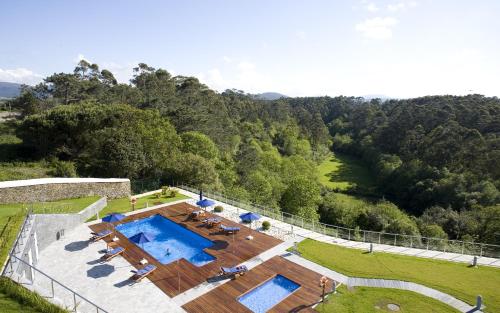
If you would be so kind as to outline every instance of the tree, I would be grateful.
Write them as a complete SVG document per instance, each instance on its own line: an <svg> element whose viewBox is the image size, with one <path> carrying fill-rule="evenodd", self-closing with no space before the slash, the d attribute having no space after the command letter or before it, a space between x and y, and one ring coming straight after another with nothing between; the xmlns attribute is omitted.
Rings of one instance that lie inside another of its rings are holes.
<svg viewBox="0 0 500 313"><path fill-rule="evenodd" d="M283 211L300 216L304 218L318 220L318 214L317 210L320 199L320 190L317 182L310 179L304 176L299 176L292 179L288 185L281 199L280 205Z"/></svg>
<svg viewBox="0 0 500 313"><path fill-rule="evenodd" d="M273 190L272 186L269 181L260 171L255 171L245 177L243 181L243 185L248 192L252 200L253 201L258 204L267 205L271 204L273 199L272 194Z"/></svg>
<svg viewBox="0 0 500 313"><path fill-rule="evenodd" d="M190 153L180 155L176 164L176 168L172 169L175 175L174 179L179 182L194 186L203 190L216 190L221 188L217 172L216 173L214 163L200 156Z"/></svg>
<svg viewBox="0 0 500 313"><path fill-rule="evenodd" d="M219 152L217 147L213 141L207 136L199 132L193 131L181 133L182 145L182 152L190 153L201 156L209 160L216 160L219 156Z"/></svg>

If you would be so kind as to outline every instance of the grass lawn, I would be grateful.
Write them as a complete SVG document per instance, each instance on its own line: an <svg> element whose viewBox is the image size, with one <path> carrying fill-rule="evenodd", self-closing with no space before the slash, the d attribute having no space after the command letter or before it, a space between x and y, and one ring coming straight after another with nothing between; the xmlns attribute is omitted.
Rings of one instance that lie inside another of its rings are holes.
<svg viewBox="0 0 500 313"><path fill-rule="evenodd" d="M16 162L14 163L0 163L0 181L16 180L31 179L40 178L51 177L50 172L52 169L47 166L44 162Z"/></svg>
<svg viewBox="0 0 500 313"><path fill-rule="evenodd" d="M325 186L343 191L353 186L354 184L365 189L370 189L374 187L374 177L367 167L361 160L351 156L336 153L338 154L334 154L326 160L319 164L318 169L320 183Z"/></svg>
<svg viewBox="0 0 500 313"><path fill-rule="evenodd" d="M130 198L127 197L118 199L108 200L108 204L99 214L101 218L108 214L113 213L126 213L132 211L132 207L130 202ZM174 197L165 197L157 198L153 195L137 198L137 202L135 206L135 210L141 209L152 206L189 198L179 193ZM92 221L96 219L95 216L87 221Z"/></svg>
<svg viewBox="0 0 500 313"><path fill-rule="evenodd" d="M378 288L359 287L349 290L343 285L335 295L330 295L325 304L321 304L316 307L316 310L321 313L351 313L361 312L365 313L376 312L391 312L387 307L388 304L397 304L400 308L399 312L410 313L432 312L441 313L453 313L459 311L441 302L414 292L394 289Z"/></svg>
<svg viewBox="0 0 500 313"><path fill-rule="evenodd" d="M17 313L21 312L26 313L36 313L41 312L37 310L28 305L24 305L11 298L4 294L0 292L0 307L3 313Z"/></svg>
<svg viewBox="0 0 500 313"><path fill-rule="evenodd" d="M298 244L303 257L331 269L349 276L392 279L415 282L447 293L472 305L476 303L476 295L482 295L486 307L485 312L500 312L500 269L483 266L476 268L469 268L466 264L384 253L365 254L363 250L351 249L307 239Z"/></svg>
<svg viewBox="0 0 500 313"><path fill-rule="evenodd" d="M67 313L67 311L47 301L47 300L36 293L32 292L9 279L5 277L0 277L0 312L5 313L16 313L20 312L27 313L33 313L37 312L44 313Z"/></svg>

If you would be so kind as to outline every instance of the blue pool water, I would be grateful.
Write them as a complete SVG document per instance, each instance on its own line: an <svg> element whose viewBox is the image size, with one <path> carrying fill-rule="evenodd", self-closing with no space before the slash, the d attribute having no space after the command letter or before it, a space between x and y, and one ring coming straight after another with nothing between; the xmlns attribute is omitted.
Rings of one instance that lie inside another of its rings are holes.
<svg viewBox="0 0 500 313"><path fill-rule="evenodd" d="M294 291L300 287L300 285L292 281L281 275L274 276L274 278L255 288L239 298L238 301L255 313L264 313L283 300Z"/></svg>
<svg viewBox="0 0 500 313"><path fill-rule="evenodd" d="M137 245L163 264L167 264L175 261L179 259L184 258L196 266L202 266L216 259L202 250L212 246L213 242L191 231L160 215L154 215L150 217L131 222L117 225L116 229L128 238L140 232L146 233L149 237L155 238L150 242Z"/></svg>

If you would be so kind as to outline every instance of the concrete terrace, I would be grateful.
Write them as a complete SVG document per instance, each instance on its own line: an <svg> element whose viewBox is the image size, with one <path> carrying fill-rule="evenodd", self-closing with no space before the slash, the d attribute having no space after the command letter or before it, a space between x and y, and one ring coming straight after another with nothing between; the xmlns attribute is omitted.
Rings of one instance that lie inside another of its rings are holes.
<svg viewBox="0 0 500 313"><path fill-rule="evenodd" d="M226 261L204 272L199 272L198 279L193 279L179 290L165 290L154 281L163 277L145 278L142 282L135 284L128 280L138 266L139 258L146 257L151 263L155 263L147 253L129 242L126 248L131 254L117 257L106 263L100 263L99 259L106 247L104 240L88 245L90 229L99 230L102 226L99 221L78 226L72 231L40 252L39 262L36 267L109 312L159 312L195 312L211 301L227 303L229 311L234 310L236 298L277 273L276 258L283 259L286 268L297 268L315 278L322 276L347 285L392 288L415 291L448 304L462 312L468 311L473 307L446 294L424 286L407 282L378 279L362 279L346 276L304 259L296 255L286 252L296 242L308 238L343 246L361 249L368 249L369 243L344 240L327 236L275 220L263 217L259 223L253 225L254 230L263 220L269 220L273 227L265 233L277 238L270 237L239 224L242 229L239 244L249 243L243 238L252 233L254 239L267 238L267 244L245 256L234 257L235 250L230 249L231 240L227 240L228 244L218 257L224 261L224 254L228 255ZM173 202L127 213L127 221L160 213L189 229L213 240L211 232L200 226L200 222L193 222L186 219L198 195L181 189L180 192L194 199ZM402 254L436 258L462 262L468 262L468 256L443 253L433 251L374 244L374 250ZM244 265L251 271L243 277L247 280L213 279L217 266ZM33 284L27 286L50 299L52 296L50 280L37 273ZM224 221L229 225L234 225L240 221L238 215L248 211L216 201L224 207L224 211L218 215L234 222ZM55 286L56 297L53 301L72 310L75 300L70 292L65 292L61 287ZM286 307L305 305L310 307L317 299L312 299L318 295L313 292L305 299L295 302L287 302ZM95 307L88 306L77 298L78 312L95 312ZM479 258L480 265L500 266L497 259ZM129 241L120 234L117 234L121 245ZM199 268L192 269L185 259L194 275Z"/></svg>

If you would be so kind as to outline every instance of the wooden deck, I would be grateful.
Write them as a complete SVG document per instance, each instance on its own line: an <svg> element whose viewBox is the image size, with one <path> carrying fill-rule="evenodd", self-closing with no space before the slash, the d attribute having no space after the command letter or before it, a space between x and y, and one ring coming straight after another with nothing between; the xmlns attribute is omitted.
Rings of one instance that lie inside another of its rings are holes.
<svg viewBox="0 0 500 313"><path fill-rule="evenodd" d="M257 266L243 276L232 280L184 305L183 308L189 312L214 312L221 313L248 312L252 312L237 300L240 296L278 274L283 276L299 284L300 288L295 291L289 296L269 310L268 312L315 312L311 307L321 299L321 287L319 287L319 283L321 275L279 256L275 256L269 260ZM326 290L331 290L333 281L329 279Z"/></svg>
<svg viewBox="0 0 500 313"><path fill-rule="evenodd" d="M136 214L130 215L115 225L147 217L152 215L159 214L214 242L213 246L203 250L217 259L201 267L196 266L184 259L169 264L163 265L120 233L116 231L113 235L104 239L109 243L115 234L119 239L118 244L126 249L122 256L136 268L141 267L140 260L145 258L159 268L147 277L168 296L172 297L196 286L209 278L216 276L221 266L234 266L252 258L282 242L278 239L250 229L234 222L222 218L222 224L229 226L238 226L242 229L235 235L227 235L222 233L216 228L206 228L201 222L192 220L188 218L190 212L199 209L184 202ZM94 231L99 231L110 228L109 223L100 223L89 226ZM244 239L250 234L255 238L251 240ZM215 216L209 213L207 217Z"/></svg>

